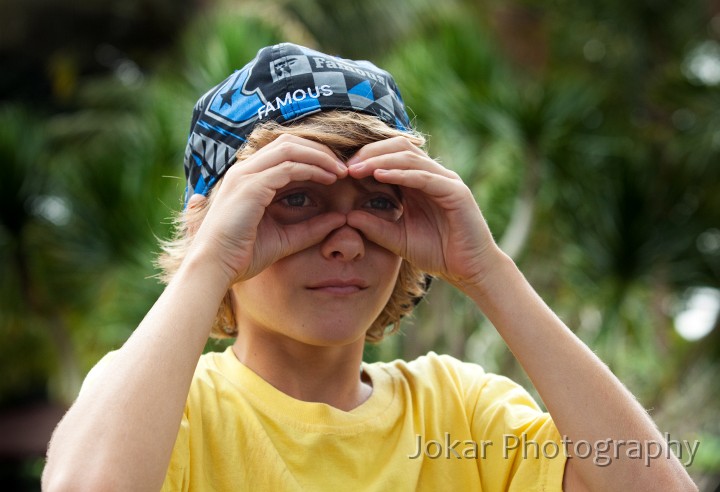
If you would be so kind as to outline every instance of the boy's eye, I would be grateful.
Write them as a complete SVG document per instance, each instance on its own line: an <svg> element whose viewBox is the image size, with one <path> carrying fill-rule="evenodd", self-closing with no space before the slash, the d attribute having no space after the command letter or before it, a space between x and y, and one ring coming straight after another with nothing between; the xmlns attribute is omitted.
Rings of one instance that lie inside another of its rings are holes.
<svg viewBox="0 0 720 492"><path fill-rule="evenodd" d="M294 193L284 197L281 201L282 203L290 207L303 207L308 206L312 203L305 193Z"/></svg>
<svg viewBox="0 0 720 492"><path fill-rule="evenodd" d="M368 201L367 204L368 207L375 210L391 210L397 208L397 206L394 202L387 198L383 197L375 197Z"/></svg>
<svg viewBox="0 0 720 492"><path fill-rule="evenodd" d="M318 202L317 197L310 191L296 189L278 197L267 209L271 217L280 224L295 224L311 218L322 212L322 201Z"/></svg>

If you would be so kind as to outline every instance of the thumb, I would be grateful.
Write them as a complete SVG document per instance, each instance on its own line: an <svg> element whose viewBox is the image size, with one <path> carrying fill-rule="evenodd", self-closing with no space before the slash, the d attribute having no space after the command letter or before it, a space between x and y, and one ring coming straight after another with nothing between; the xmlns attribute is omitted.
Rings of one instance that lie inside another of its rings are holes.
<svg viewBox="0 0 720 492"><path fill-rule="evenodd" d="M347 217L343 214L335 212L321 214L306 221L295 224L283 226L285 234L284 249L283 247L282 256L287 256L320 243L326 237L333 231L345 225Z"/></svg>
<svg viewBox="0 0 720 492"><path fill-rule="evenodd" d="M405 249L405 241L402 227L396 222L391 222L364 211L357 210L350 212L347 216L347 224L361 231L367 239L400 256Z"/></svg>

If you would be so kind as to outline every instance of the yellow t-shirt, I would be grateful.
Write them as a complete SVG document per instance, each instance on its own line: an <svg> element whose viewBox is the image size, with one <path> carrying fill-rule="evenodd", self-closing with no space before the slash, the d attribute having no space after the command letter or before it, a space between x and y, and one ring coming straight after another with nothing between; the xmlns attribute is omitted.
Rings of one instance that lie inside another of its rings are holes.
<svg viewBox="0 0 720 492"><path fill-rule="evenodd" d="M363 368L372 380L373 392L367 401L348 413L325 404L299 401L279 391L238 361L229 347L224 353L209 353L199 359L163 488L164 491L406 491L425 490L530 491L561 490L565 460L559 435L549 415L542 412L523 388L504 377L485 373L479 366L432 353L410 362L364 364Z"/></svg>

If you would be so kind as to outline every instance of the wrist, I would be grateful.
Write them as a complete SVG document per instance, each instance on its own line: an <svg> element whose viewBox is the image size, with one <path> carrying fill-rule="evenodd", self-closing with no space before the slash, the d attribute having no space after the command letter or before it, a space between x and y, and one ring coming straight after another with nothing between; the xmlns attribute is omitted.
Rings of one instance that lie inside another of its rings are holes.
<svg viewBox="0 0 720 492"><path fill-rule="evenodd" d="M179 270L184 270L188 274L194 276L200 276L204 277L227 290L235 283L238 274L226 265L221 259L220 250L216 241L211 239L195 237L188 250L186 255L181 264Z"/></svg>
<svg viewBox="0 0 720 492"><path fill-rule="evenodd" d="M222 297L231 286L234 280L233 275L218 262L213 254L205 251L201 251L200 248L191 248L179 267L173 279L187 284L202 286L205 295L218 292Z"/></svg>
<svg viewBox="0 0 720 492"><path fill-rule="evenodd" d="M484 304L484 300L492 299L493 295L502 291L513 274L520 274L513 260L494 243L484 254L481 262L482 266L477 273L465 280L457 282L456 286L479 305Z"/></svg>

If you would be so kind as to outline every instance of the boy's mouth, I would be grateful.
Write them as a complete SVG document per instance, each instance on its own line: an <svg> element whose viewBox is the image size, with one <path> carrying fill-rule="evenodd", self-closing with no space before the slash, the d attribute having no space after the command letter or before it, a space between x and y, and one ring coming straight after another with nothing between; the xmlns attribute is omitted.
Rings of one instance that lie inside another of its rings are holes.
<svg viewBox="0 0 720 492"><path fill-rule="evenodd" d="M312 284L307 287L310 290L332 294L352 294L366 289L368 286L367 282L361 279L329 279L321 281Z"/></svg>

